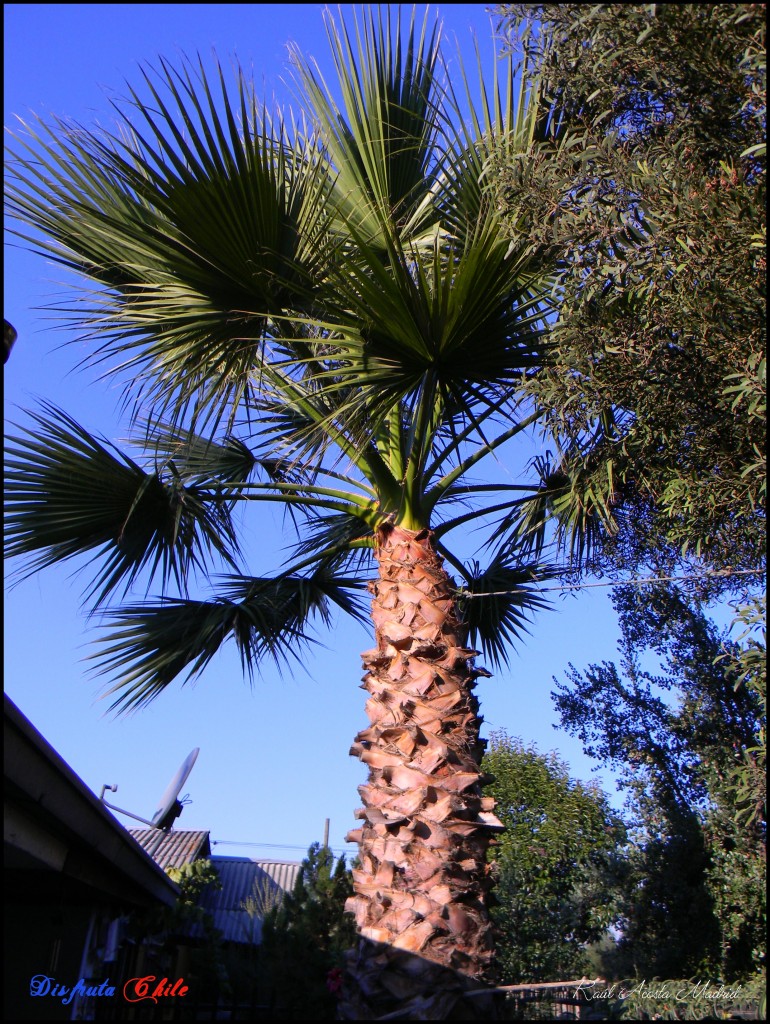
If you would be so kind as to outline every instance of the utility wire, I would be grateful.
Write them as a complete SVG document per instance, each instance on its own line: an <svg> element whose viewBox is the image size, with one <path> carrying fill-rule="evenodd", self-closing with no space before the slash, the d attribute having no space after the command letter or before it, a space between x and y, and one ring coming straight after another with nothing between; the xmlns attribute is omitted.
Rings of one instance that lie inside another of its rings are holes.
<svg viewBox="0 0 770 1024"><path fill-rule="evenodd" d="M295 845L252 842L247 842L220 840L211 840L211 846L224 845L235 845L239 846L301 851L307 854L308 846ZM337 848L329 847L333 853L340 854L350 852L349 850L342 850Z"/></svg>
<svg viewBox="0 0 770 1024"><path fill-rule="evenodd" d="M761 569L754 570L717 570L697 575L675 576L658 576L625 581L615 581L541 587L541 591L559 591L563 592L594 588L603 588L625 586L639 586L651 583L668 582L687 582L716 577L724 577L754 575L764 575L765 570ZM510 590L487 592L471 592L464 588L460 588L458 592L462 598L469 598L493 596L504 596L519 593L521 588Z"/></svg>

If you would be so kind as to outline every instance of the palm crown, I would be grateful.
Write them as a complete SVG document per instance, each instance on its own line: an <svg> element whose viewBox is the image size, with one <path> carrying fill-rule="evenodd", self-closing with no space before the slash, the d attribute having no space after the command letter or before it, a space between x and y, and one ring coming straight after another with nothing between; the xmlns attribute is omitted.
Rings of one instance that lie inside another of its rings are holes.
<svg viewBox="0 0 770 1024"><path fill-rule="evenodd" d="M164 597L108 609L113 622L101 654L102 667L117 676L117 703L126 708L147 702L180 674L198 673L226 640L235 640L248 672L267 654L280 659L298 650L314 613L327 618L332 605L364 618L360 595L378 559L381 582L374 587L377 651L366 661L381 701L385 649L404 666L445 664L430 677L445 706L450 669L426 640L434 623L449 651L465 651L466 634L496 661L539 599L530 583L548 570L531 564L543 543L543 483L474 482L472 472L538 419L517 386L543 365L550 276L529 245L509 241L484 190L483 171L494 148L505 147L511 160L524 158L544 124L537 98L515 85L512 69L474 104L466 87L456 96L442 67L437 31L364 13L353 31L326 22L339 83L334 93L311 63L294 59L305 102L301 117L268 116L241 75L232 95L219 71L212 82L200 65L145 73L146 99L132 91L130 111L113 135L58 123L32 128L29 142L18 142L9 190L11 211L34 231L28 241L95 283L74 314L95 344L93 358L128 377L141 459L97 438L50 404L33 416L33 425L10 440L7 468L7 554L23 556L30 571L87 552L97 566L88 595L96 606L127 593L138 580L163 587ZM252 501L285 504L297 533L292 555L273 578L248 576L242 569L233 509ZM489 525L487 566L468 564L449 546L453 529L476 522ZM443 925L430 932L400 918L388 934L404 947L449 964L451 955L425 952ZM372 726L356 743L378 780L394 791L393 768L376 763L372 746L393 741ZM403 735L414 726L435 755L442 728L411 703ZM212 598L195 600L188 591L192 574L208 576L224 561L229 571ZM445 815L467 822L484 814L476 775L456 790L475 794L463 811L449 800ZM479 735L474 703L469 696L467 753L444 759L466 775ZM367 937L391 941L362 905L368 882L358 878L358 922ZM396 630L383 587L397 578L396 601L417 609L416 626L401 615ZM451 663L468 691L475 675L470 648ZM370 848L362 869L370 880L390 861ZM444 558L461 578L466 601L439 567ZM480 898L480 882L465 883L460 902ZM370 841L382 822L369 810ZM470 952L471 972L479 973L478 950ZM426 782L429 806L442 803ZM403 547L382 554L392 538Z"/></svg>
<svg viewBox="0 0 770 1024"><path fill-rule="evenodd" d="M362 25L356 52L345 30L328 26L342 94L338 105L313 67L296 62L308 103L304 122L288 124L261 109L242 78L234 102L222 82L219 96L200 67L146 76L153 103L135 98L130 128L109 136L58 125L31 135L41 164L19 156L9 202L20 219L45 233L42 249L102 285L76 314L99 342L94 359L118 358L145 418L136 433L149 457L141 466L51 406L35 418L38 429L12 441L8 483L8 554L32 555L32 569L90 550L103 556L90 596L99 602L146 567L183 590L191 566L206 571L214 554L235 568L239 549L231 513L236 501L281 501L299 513L297 554L274 581L233 576L220 600L125 609L107 661L111 667L137 663L124 702L143 701L190 664L198 669L228 633L238 642L248 668L265 652L280 655L300 637L306 617L330 600L355 613L354 592L378 523L386 520L413 529L430 527L469 591L514 590L527 579L515 552L523 508L541 493L541 486L469 482L474 467L532 424L537 415L518 398L517 383L542 365L547 274L505 238L480 180L493 145L525 155L538 128L538 108L508 82L460 119L458 98L437 80L439 53L436 37L411 25L406 41L373 18ZM453 528L492 514L504 520L486 574L454 557L445 539ZM471 623L491 658L501 656L520 601L475 602ZM174 624L192 612L201 619L197 651L175 635Z"/></svg>

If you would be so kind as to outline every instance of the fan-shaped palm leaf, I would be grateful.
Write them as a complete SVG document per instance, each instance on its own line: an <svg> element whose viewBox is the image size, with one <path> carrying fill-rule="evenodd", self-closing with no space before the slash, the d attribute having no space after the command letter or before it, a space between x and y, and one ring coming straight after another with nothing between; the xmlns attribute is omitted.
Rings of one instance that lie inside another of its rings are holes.
<svg viewBox="0 0 770 1024"><path fill-rule="evenodd" d="M329 624L332 604L362 621L366 618L355 595L363 586L356 580L335 575L334 563L325 561L309 577L283 575L276 578L230 577L223 583L221 596L209 601L167 599L156 604L129 605L107 613L116 625L102 640L103 648L96 656L99 672L118 673L121 681L106 693L120 693L110 708L131 709L145 705L181 674L186 682L200 674L226 641L235 641L244 670L250 677L267 656L280 666L292 658L300 661L303 648L311 639L306 631L314 615Z"/></svg>
<svg viewBox="0 0 770 1024"><path fill-rule="evenodd" d="M259 461L245 442L228 433L220 442L206 435L161 421L147 423L146 428L137 438L156 458L164 462L172 460L181 477L207 483L215 482L224 487L236 486L250 480L259 468L269 477L280 475L274 459L265 462Z"/></svg>
<svg viewBox="0 0 770 1024"><path fill-rule="evenodd" d="M523 562L511 550L497 552L490 564L483 570L476 561L465 572L467 583L462 591L471 644L480 644L484 656L496 666L507 664L509 653L516 639L528 631L527 625L533 612L547 608L550 603L538 592L538 585L558 574L553 566Z"/></svg>
<svg viewBox="0 0 770 1024"><path fill-rule="evenodd" d="M131 374L131 386L177 418L185 409L204 410L207 418L231 415L248 394L275 328L269 316L310 307L334 240L326 240L328 173L311 140L289 140L282 122L269 123L241 78L236 108L219 71L221 94L217 101L205 73L188 65L181 75L162 62L159 75L144 74L152 102L146 103L132 90L136 116L127 132L110 135L58 122L52 127L28 127L29 141L20 139L8 192L10 209L47 235L38 247L105 287L77 305L75 316L101 338L102 358L116 356Z"/></svg>
<svg viewBox="0 0 770 1024"><path fill-rule="evenodd" d="M548 541L549 529L557 544L568 552L570 561L576 567L588 564L596 546L602 538L615 535L618 528L613 503L614 497L613 462L611 458L590 458L587 464L567 452L562 455L556 466L549 456L540 456L533 460L533 468L537 471L541 482L537 493L522 501L500 523L490 541L498 541L503 537L522 551L541 552Z"/></svg>
<svg viewBox="0 0 770 1024"><path fill-rule="evenodd" d="M97 605L122 583L127 590L141 571L149 568L150 579L158 573L164 582L172 579L183 589L191 567L207 570L213 553L235 567L239 547L227 506L217 493L184 481L170 461L147 472L109 442L101 442L55 406L43 402L43 413L32 415L38 431L29 429L8 439L5 484L6 491L5 546L6 556L25 556L25 574L90 551L99 567L88 591Z"/></svg>
<svg viewBox="0 0 770 1024"><path fill-rule="evenodd" d="M418 37L414 12L405 42L402 37L400 11L393 26L389 6L384 21L366 16L355 24L355 44L345 24L338 26L327 12L326 26L341 93L340 106L317 69L295 53L295 66L320 132L329 163L336 173L332 202L346 237L352 231L361 242L381 251L408 226L410 235L421 229L427 213L428 222L437 219L429 207L425 212L425 196L430 194L435 168L435 142L442 123L436 109L434 80L438 55L437 25L429 32L427 11ZM415 221L415 211L420 208L424 214Z"/></svg>

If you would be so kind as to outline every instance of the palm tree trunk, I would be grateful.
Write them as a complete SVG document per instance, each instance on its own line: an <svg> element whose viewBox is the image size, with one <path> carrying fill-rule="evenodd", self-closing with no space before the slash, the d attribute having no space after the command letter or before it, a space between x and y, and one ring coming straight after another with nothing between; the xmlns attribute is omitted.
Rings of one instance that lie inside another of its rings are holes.
<svg viewBox="0 0 770 1024"><path fill-rule="evenodd" d="M491 926L485 905L488 883L486 853L491 831L502 827L492 812L494 800L482 796L480 762L485 742L479 738L480 718L473 690L478 671L471 666L475 652L465 648L466 632L459 617L454 586L432 544L432 535L386 524L378 533L379 579L372 584L376 647L362 655L365 671L363 686L371 695L365 706L371 725L359 733L350 751L369 765L369 780L359 788L364 807L356 813L364 824L347 836L360 844L360 867L353 871L355 894L346 905L355 914L362 943L351 959L352 981L341 1004L342 1019L370 1019L398 1007L412 1019L440 1019L455 1011L463 990L488 980L492 950ZM480 1001L472 998L462 1019L474 1019ZM426 1008L437 1016L422 1017Z"/></svg>

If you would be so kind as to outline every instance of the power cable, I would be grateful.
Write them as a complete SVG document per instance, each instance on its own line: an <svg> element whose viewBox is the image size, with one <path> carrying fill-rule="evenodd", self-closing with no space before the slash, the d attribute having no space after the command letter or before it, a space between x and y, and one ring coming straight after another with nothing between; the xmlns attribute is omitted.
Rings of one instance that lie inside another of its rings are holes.
<svg viewBox="0 0 770 1024"><path fill-rule="evenodd" d="M540 591L558 591L563 592L594 588L602 588L626 586L640 586L652 583L667 582L687 582L717 577L726 577L752 575L764 575L765 569L754 570L715 570L707 573L683 576L659 576L623 581L615 581L541 587ZM459 588L458 593L460 597L465 598L512 595L518 593L520 589L486 592L471 592L464 588ZM536 585L538 580L533 581Z"/></svg>
<svg viewBox="0 0 770 1024"><path fill-rule="evenodd" d="M308 846L252 842L244 842L228 840L211 840L211 846L224 845L233 845L259 848L302 851L307 854ZM342 850L338 848L329 847L333 853L339 855L350 852L350 850Z"/></svg>

